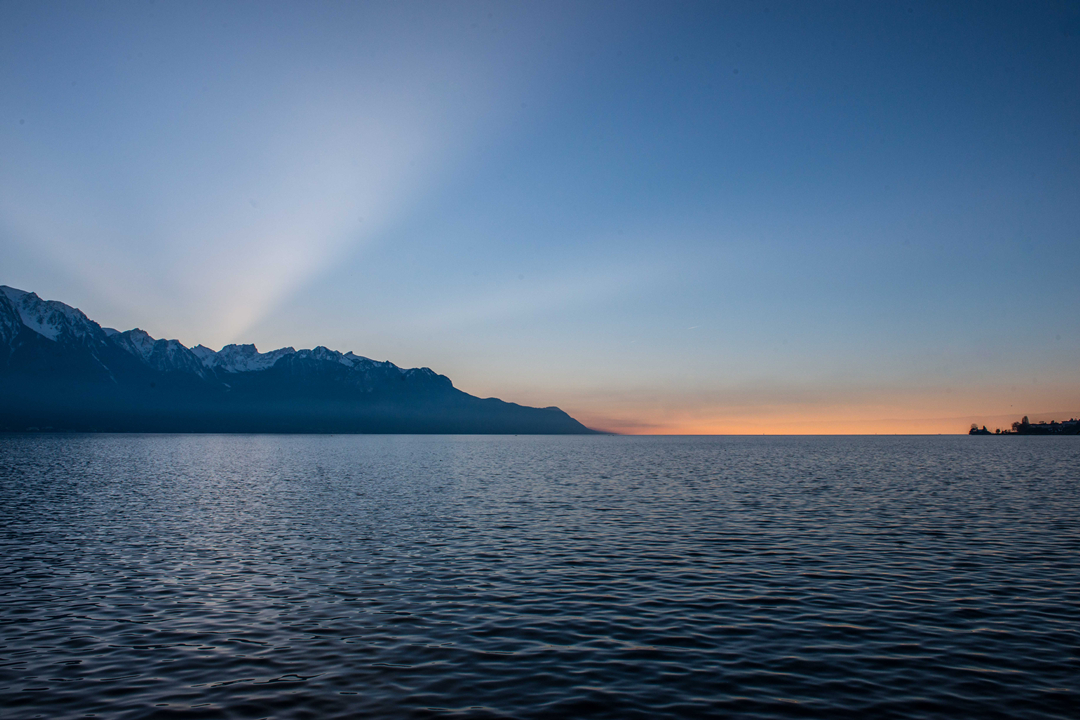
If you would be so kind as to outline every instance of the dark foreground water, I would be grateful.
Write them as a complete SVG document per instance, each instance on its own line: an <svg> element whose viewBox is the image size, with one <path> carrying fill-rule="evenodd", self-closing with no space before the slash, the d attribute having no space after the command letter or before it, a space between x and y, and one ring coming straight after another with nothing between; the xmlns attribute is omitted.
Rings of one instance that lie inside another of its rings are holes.
<svg viewBox="0 0 1080 720"><path fill-rule="evenodd" d="M0 717L160 718L509 717L859 717L1080 717L1080 437L752 438L244 436L0 436Z"/></svg>

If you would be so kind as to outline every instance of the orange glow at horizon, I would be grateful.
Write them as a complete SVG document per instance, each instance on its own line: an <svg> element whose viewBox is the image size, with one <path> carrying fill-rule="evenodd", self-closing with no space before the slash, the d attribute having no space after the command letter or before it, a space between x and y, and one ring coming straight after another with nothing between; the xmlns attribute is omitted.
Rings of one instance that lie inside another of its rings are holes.
<svg viewBox="0 0 1080 720"><path fill-rule="evenodd" d="M805 408L774 408L768 409L742 408L709 412L701 409L670 409L627 413L625 407L610 413L597 413L585 408L569 413L589 428L624 435L812 435L966 434L972 423L991 429L1007 429L1024 415L1030 416L1032 422L1069 419L1080 416L1080 410L1067 410L1080 403L1073 402L1062 408L1022 409L1015 412L964 412L958 408L838 407L817 410ZM626 418L651 418L648 423Z"/></svg>

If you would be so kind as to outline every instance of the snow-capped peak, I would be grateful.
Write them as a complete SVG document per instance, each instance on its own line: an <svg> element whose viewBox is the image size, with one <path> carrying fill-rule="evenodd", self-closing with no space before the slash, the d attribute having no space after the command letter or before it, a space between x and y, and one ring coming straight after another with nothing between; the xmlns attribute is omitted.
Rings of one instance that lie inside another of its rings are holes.
<svg viewBox="0 0 1080 720"><path fill-rule="evenodd" d="M254 344L246 344L242 345L230 344L215 353L208 348L204 348L198 354L202 362L208 367L216 368L228 372L243 372L263 370L270 368L282 357L296 352L292 347L281 348L267 353L260 353Z"/></svg>
<svg viewBox="0 0 1080 720"><path fill-rule="evenodd" d="M212 365L212 359L217 353L210 348L200 344L191 349L191 351L199 360L201 362L208 367Z"/></svg>
<svg viewBox="0 0 1080 720"><path fill-rule="evenodd" d="M341 353L322 346L318 346L311 350L301 350L300 353L303 357L307 357L322 361L339 363L349 367L353 367L354 361Z"/></svg>
<svg viewBox="0 0 1080 720"><path fill-rule="evenodd" d="M426 368L405 370L388 361L375 361L351 352L342 353L323 346L297 351L289 346L261 354L254 344L230 344L216 352L202 344L190 349L177 340L156 339L140 328L120 332L112 328L103 328L77 309L60 302L43 300L34 293L0 285L0 351L10 357L16 339L27 333L57 344L82 348L117 383L113 371L123 374L129 366L126 361L114 366L116 349L126 353L153 370L164 373L192 374L210 382L228 387L226 375L268 370L284 358L293 356L281 369L296 377L341 377L341 372L324 372L329 364L347 367L348 385L369 390L385 380L402 378L406 380L434 378L451 387L450 381Z"/></svg>
<svg viewBox="0 0 1080 720"><path fill-rule="evenodd" d="M156 340L146 332L138 328L133 329L122 333L116 339L126 346L129 351L145 360L147 360L153 351Z"/></svg>
<svg viewBox="0 0 1080 720"><path fill-rule="evenodd" d="M81 340L100 336L100 327L79 310L58 301L45 301L35 294L6 286L0 286L0 290L8 299L16 309L23 324L30 329L55 342L62 338Z"/></svg>
<svg viewBox="0 0 1080 720"><path fill-rule="evenodd" d="M352 367L377 367L387 369L402 370L391 361L378 361L362 356L357 355L350 350L341 357L351 362L347 363Z"/></svg>
<svg viewBox="0 0 1080 720"><path fill-rule="evenodd" d="M161 371L176 371L193 372L205 378L206 371L199 359L194 353L177 340L155 339L142 329L135 329L109 336L110 340L117 346L137 357L150 366Z"/></svg>

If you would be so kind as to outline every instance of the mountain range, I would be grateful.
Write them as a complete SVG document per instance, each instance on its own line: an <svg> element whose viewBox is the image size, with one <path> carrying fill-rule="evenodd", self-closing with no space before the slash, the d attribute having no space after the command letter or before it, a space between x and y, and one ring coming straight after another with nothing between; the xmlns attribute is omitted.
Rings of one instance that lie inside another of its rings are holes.
<svg viewBox="0 0 1080 720"><path fill-rule="evenodd" d="M462 433L581 434L593 432L558 408L531 408L491 398L480 399L455 388L450 379L427 368L410 369L323 347L298 350L288 347L260 354L254 345L227 345L217 352L200 344L191 349L176 340L156 339L140 328L122 332L101 326L76 308L7 286L0 286L0 431L40 430L126 432L374 433Z"/></svg>

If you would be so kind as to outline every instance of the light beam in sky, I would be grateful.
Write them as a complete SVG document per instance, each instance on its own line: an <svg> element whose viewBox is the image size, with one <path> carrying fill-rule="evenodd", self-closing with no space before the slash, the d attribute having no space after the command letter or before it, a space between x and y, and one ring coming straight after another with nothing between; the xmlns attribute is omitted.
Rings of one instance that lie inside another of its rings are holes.
<svg viewBox="0 0 1080 720"><path fill-rule="evenodd" d="M1071 5L969 7L923 2L813 6L795 2L699 3L139 3L51 5L8 1L0 9L0 282L76 305L104 323L195 343L256 342L260 348L324 346L443 372L465 391L536 405L558 405L596 427L637 432L963 432L975 419L1080 409L1076 280L1080 275L1080 10Z"/></svg>
<svg viewBox="0 0 1080 720"><path fill-rule="evenodd" d="M338 258L390 230L403 213L416 209L426 194L481 136L497 136L517 107L506 101L537 85L536 71L516 68L512 79L503 71L506 61L529 65L530 47L515 48L511 59L505 38L478 36L471 9L393 6L337 8L343 26L325 25L316 11L264 5L202 6L207 25L236 23L230 30L207 30L180 7L164 8L160 17L141 9L119 8L110 17L68 18L41 40L56 47L70 40L67 63L89 49L79 26L82 19L108 33L115 48L95 49L96 76L87 67L66 69L88 87L39 109L12 147L0 210L11 237L114 305L143 305L157 312L143 321L181 338L217 344L236 340L299 287L324 271ZM21 77L15 88L27 94L37 77ZM413 42L403 46L394 39L411 33ZM184 44L185 35L199 38L197 48Z"/></svg>

